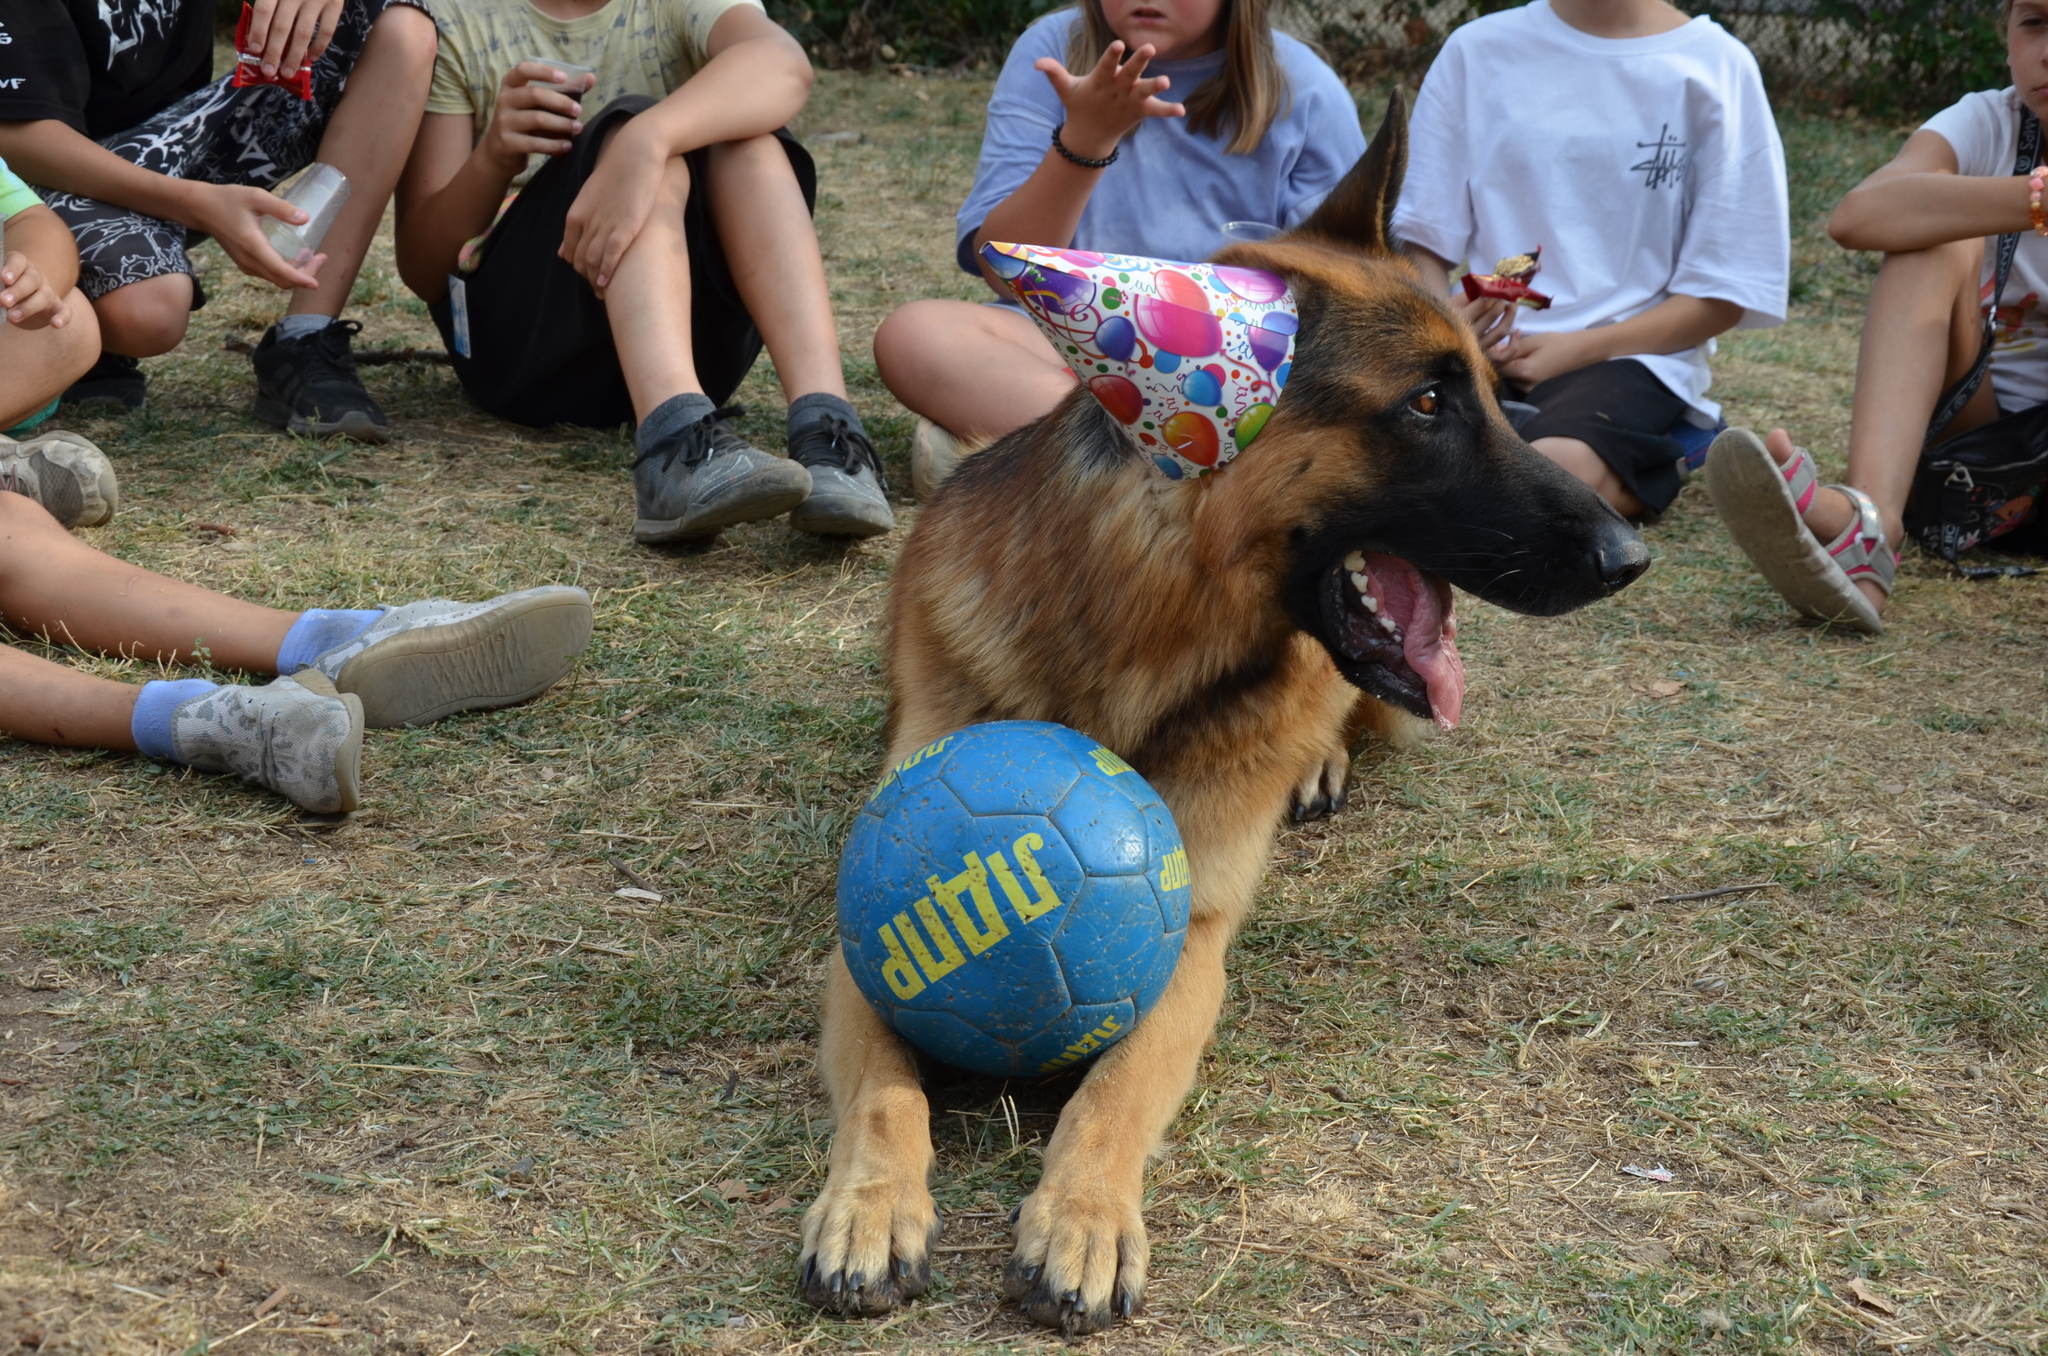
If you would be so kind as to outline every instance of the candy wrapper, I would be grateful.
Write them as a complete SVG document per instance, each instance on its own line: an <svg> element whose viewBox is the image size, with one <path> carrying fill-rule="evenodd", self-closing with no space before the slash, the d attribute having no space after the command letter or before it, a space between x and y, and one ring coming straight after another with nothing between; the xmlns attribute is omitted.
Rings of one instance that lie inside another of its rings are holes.
<svg viewBox="0 0 2048 1356"><path fill-rule="evenodd" d="M1499 261L1493 274L1465 274L1461 281L1468 299L1492 298L1526 305L1535 310L1547 309L1552 298L1529 287L1529 282L1540 269L1540 244L1533 253L1508 257Z"/></svg>
<svg viewBox="0 0 2048 1356"><path fill-rule="evenodd" d="M1163 474L1174 479L1203 476L1220 469L1259 436L1289 376L1299 323L1294 298L1282 277L1264 270L991 242L980 253L1103 407L1129 430Z"/></svg>
<svg viewBox="0 0 2048 1356"><path fill-rule="evenodd" d="M265 75L261 68L260 57L249 55L246 50L249 42L249 30L253 14L252 6L246 0L234 35L237 57L232 82L233 87L273 85L282 87L306 101L312 100L312 77L311 62L304 64L290 74Z"/></svg>

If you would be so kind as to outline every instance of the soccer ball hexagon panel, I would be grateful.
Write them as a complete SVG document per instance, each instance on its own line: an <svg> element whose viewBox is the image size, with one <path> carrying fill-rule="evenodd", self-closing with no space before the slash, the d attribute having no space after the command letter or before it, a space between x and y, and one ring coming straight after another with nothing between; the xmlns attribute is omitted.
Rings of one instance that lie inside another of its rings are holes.
<svg viewBox="0 0 2048 1356"><path fill-rule="evenodd" d="M1191 889L1185 848L1166 804L1135 770L1099 742L1057 723L1013 721L970 726L916 751L886 773L854 822L837 880L843 956L858 986L891 1028L937 1060L999 1077L1046 1075L1083 1063L1125 1035L1163 995L1185 941Z"/></svg>

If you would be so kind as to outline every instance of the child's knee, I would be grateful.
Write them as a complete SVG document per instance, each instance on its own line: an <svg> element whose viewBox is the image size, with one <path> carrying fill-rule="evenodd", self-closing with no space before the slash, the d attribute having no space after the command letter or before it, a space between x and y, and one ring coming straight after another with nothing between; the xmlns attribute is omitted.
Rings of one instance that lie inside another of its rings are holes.
<svg viewBox="0 0 2048 1356"><path fill-rule="evenodd" d="M75 286L64 299L68 315L63 329L54 331L56 345L65 358L63 365L67 383L83 376L97 361L102 351L102 337L97 315L90 301Z"/></svg>
<svg viewBox="0 0 2048 1356"><path fill-rule="evenodd" d="M874 357L886 383L893 372L900 378L926 365L936 353L944 351L961 327L960 309L965 304L943 299L927 299L907 303L891 311L878 326L873 342Z"/></svg>
<svg viewBox="0 0 2048 1356"><path fill-rule="evenodd" d="M134 357L148 357L168 352L181 342L189 324L194 283L188 274L169 274L120 287L102 295L94 304L102 345L107 351Z"/></svg>

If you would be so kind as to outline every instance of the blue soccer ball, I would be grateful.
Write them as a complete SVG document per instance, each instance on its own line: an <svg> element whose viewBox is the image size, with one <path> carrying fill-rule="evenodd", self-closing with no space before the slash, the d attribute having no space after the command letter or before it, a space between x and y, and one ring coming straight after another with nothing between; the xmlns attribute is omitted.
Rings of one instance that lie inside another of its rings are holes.
<svg viewBox="0 0 2048 1356"><path fill-rule="evenodd" d="M853 825L837 877L840 937L846 962L863 993L895 1031L936 1059L980 1073L1001 1076L1049 1075L1082 1063L1124 1036L1160 998L1179 959L1189 918L1190 882L1186 852L1170 812L1155 790L1114 752L1074 730L1053 723L1014 721L973 725L921 748L887 771Z"/></svg>

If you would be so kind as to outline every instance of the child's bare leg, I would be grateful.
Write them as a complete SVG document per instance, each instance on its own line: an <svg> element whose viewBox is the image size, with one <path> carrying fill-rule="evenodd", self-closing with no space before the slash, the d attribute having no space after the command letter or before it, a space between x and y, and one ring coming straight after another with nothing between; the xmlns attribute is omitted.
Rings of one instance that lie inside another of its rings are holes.
<svg viewBox="0 0 2048 1356"><path fill-rule="evenodd" d="M1075 383L1075 376L1029 319L1015 310L933 298L909 303L893 311L877 330L873 349L882 380L905 406L960 437L996 438L1049 412Z"/></svg>
<svg viewBox="0 0 2048 1356"><path fill-rule="evenodd" d="M841 357L818 240L796 174L780 141L773 134L709 147L707 172L710 210L736 286L764 342L788 398L819 392L846 397Z"/></svg>
<svg viewBox="0 0 2048 1356"><path fill-rule="evenodd" d="M1596 491L1619 512L1628 517L1637 517L1646 512L1647 507L1590 444L1580 439L1554 436L1538 438L1529 445Z"/></svg>
<svg viewBox="0 0 2048 1356"><path fill-rule="evenodd" d="M127 751L136 748L132 732L133 711L141 688L88 675L0 644L0 733L38 743Z"/></svg>
<svg viewBox="0 0 2048 1356"><path fill-rule="evenodd" d="M0 490L0 615L12 629L97 651L170 662L189 659L202 642L215 666L264 673L273 671L284 637L300 614L260 607L154 574L93 549L66 531L38 504L22 496Z"/></svg>
<svg viewBox="0 0 2048 1356"><path fill-rule="evenodd" d="M293 291L287 313L339 316L400 175L423 114L436 54L435 23L426 13L406 5L394 5L377 19L349 76L346 90L322 137L318 157L347 175L352 194L320 245L328 259L318 275L320 287Z"/></svg>
<svg viewBox="0 0 2048 1356"><path fill-rule="evenodd" d="M64 299L70 316L62 328L23 329L0 321L0 372L7 373L7 382L0 389L0 429L10 428L45 407L95 364L100 352L99 328L91 305L75 287Z"/></svg>
<svg viewBox="0 0 2048 1356"><path fill-rule="evenodd" d="M623 254L604 294L609 323L637 419L644 421L653 409L680 393L702 393L692 352L690 265L685 236L684 213L692 178L682 156L668 159L660 191L643 229ZM615 122L611 135L626 123Z"/></svg>
<svg viewBox="0 0 2048 1356"><path fill-rule="evenodd" d="M1974 239L1917 251L1886 255L1874 286L1862 334L1853 404L1846 483L1867 493L1876 504L1890 545L1896 550L1904 538L1902 517L1928 423L1942 392L1969 371L1981 346L1983 318L1978 298L1984 246ZM1804 515L1809 529L1824 543L1847 529L1857 510L1845 495L1822 488ZM1956 433L1988 422L1998 414L1989 376L1947 431ZM1781 464L1793 456L1793 442L1784 429L1774 429L1765 446ZM1887 596L1872 583L1858 582L1874 605L1882 609Z"/></svg>

